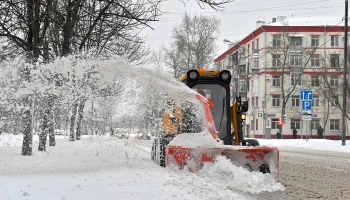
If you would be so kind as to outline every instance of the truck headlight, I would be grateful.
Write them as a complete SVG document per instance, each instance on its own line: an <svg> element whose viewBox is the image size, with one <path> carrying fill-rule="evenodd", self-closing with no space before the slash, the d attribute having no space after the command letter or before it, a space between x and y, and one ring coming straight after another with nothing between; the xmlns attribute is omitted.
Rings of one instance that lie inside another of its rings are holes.
<svg viewBox="0 0 350 200"><path fill-rule="evenodd" d="M230 79L230 72L226 70L223 70L220 74L220 78L221 76L222 80L226 81Z"/></svg>
<svg viewBox="0 0 350 200"><path fill-rule="evenodd" d="M194 80L198 78L199 74L200 73L196 70L190 70L187 74L187 78L190 78L188 79Z"/></svg>

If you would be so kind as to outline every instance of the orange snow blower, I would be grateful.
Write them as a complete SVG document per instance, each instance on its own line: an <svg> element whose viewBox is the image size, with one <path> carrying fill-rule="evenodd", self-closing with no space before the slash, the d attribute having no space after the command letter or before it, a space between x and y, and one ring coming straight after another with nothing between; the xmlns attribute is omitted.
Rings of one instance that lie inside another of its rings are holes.
<svg viewBox="0 0 350 200"><path fill-rule="evenodd" d="M221 71L209 71L202 69L197 70L190 70L182 77L181 81L197 92L195 97L198 101L197 106L189 102L185 102L180 105L174 105L173 112L165 112L163 119L163 131L154 140L152 148L152 159L161 166L166 167L174 165L180 168L187 168L191 171L197 171L207 162L215 162L215 158L220 155L226 157L231 160L233 164L244 167L251 171L259 171L263 173L271 173L277 180L279 165L279 150L275 147L270 147L260 146L258 141L254 139L246 139L243 137L242 124L248 110L248 101L242 101L239 95L232 104L230 101L230 86L231 76L230 72L226 70ZM230 131L233 126L233 132Z"/></svg>

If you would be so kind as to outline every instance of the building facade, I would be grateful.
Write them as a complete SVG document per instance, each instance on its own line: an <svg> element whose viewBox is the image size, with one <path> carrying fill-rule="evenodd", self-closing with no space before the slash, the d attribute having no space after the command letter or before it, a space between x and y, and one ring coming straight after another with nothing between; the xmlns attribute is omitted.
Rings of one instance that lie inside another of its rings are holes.
<svg viewBox="0 0 350 200"><path fill-rule="evenodd" d="M283 124L283 138L292 138L292 128L297 128L299 139L302 134L317 137L317 129L320 125L324 129L323 134L326 138L339 139L341 135L342 120L341 115L343 62L344 54L344 22L341 17L337 18L292 18L278 17L272 19L271 24L260 21L256 22L257 28L242 40L234 45L214 60L218 70L227 69L233 73L232 90L233 99L237 95L248 100L250 106L244 129L247 136L252 133L257 137L274 138L278 129L279 122ZM300 90L313 90L312 111L312 116L309 120L302 117L301 112ZM350 135L348 130L346 135Z"/></svg>

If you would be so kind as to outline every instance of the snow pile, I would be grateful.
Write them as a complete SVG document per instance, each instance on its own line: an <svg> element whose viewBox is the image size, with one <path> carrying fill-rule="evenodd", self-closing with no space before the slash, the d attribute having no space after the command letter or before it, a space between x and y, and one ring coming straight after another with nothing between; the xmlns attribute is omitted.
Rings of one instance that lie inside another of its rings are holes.
<svg viewBox="0 0 350 200"><path fill-rule="evenodd" d="M273 146L277 147L288 148L309 149L328 151L345 152L350 152L350 140L346 141L347 146L342 146L340 140L336 141L337 140L316 139L310 139L307 141L304 139L291 139L285 140L281 139L277 140L273 139L269 140L258 139L260 144L263 145Z"/></svg>
<svg viewBox="0 0 350 200"><path fill-rule="evenodd" d="M0 147L3 146L21 146L23 141L23 136L22 134L16 135L11 134L7 133L3 133L1 134L0 135Z"/></svg>
<svg viewBox="0 0 350 200"><path fill-rule="evenodd" d="M250 172L242 167L238 167L233 165L231 161L223 156L217 156L215 163L206 163L203 167L197 174L202 177L208 181L217 182L224 182L230 187L243 191L253 193L258 193L267 191L268 192L278 191L282 191L286 188L280 183L279 183L269 174L263 174L259 172Z"/></svg>
<svg viewBox="0 0 350 200"><path fill-rule="evenodd" d="M213 138L208 130L205 130L199 133L183 133L174 138L169 144L169 145L180 146L191 148L195 148L199 146L214 147L218 145L218 142Z"/></svg>

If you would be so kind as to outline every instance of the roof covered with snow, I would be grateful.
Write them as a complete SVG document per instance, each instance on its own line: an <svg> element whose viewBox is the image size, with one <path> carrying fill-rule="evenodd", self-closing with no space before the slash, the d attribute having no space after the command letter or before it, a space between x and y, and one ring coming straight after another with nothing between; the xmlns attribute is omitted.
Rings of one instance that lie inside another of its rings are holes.
<svg viewBox="0 0 350 200"><path fill-rule="evenodd" d="M264 24L264 26L282 26L286 25L293 26L317 26L330 25L334 25L343 26L344 24L342 17L291 17L293 18L288 18L282 21L283 20L277 20L276 22L267 24Z"/></svg>

